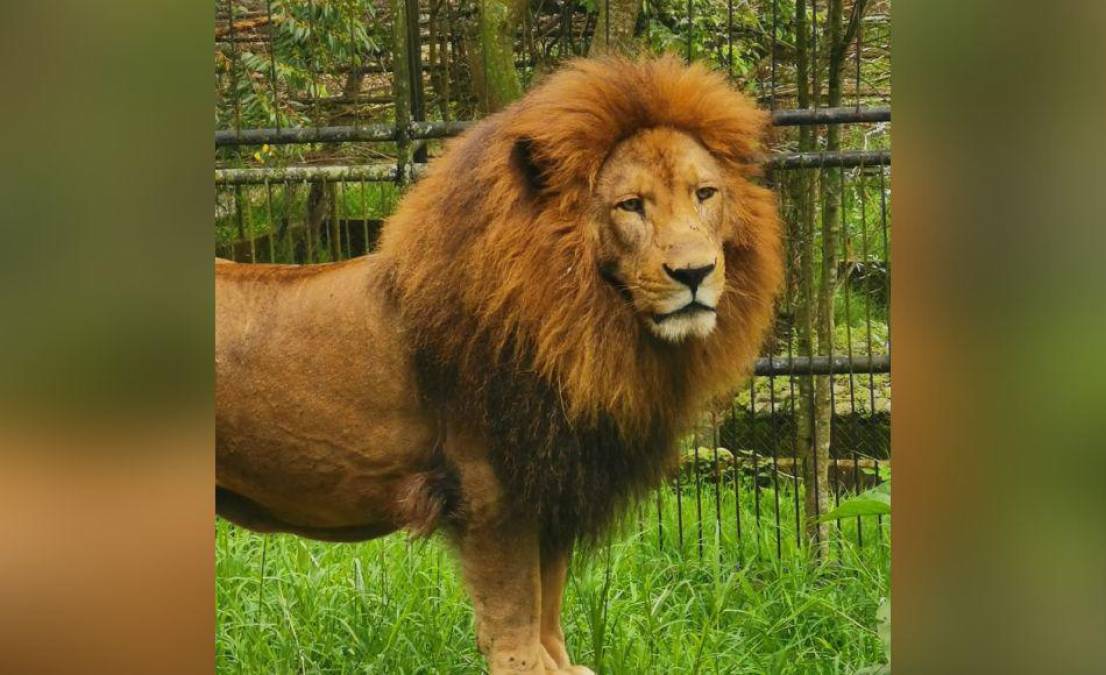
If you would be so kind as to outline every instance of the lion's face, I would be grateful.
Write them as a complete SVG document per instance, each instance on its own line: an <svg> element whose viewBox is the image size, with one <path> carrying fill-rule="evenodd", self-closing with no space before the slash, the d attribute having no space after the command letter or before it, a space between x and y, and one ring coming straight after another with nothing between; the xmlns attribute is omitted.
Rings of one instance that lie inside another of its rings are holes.
<svg viewBox="0 0 1106 675"><path fill-rule="evenodd" d="M687 134L666 127L644 130L620 143L611 154L601 170L595 194L602 264L601 274L626 292L641 320L656 337L672 342L708 336L716 325L716 308L725 287L724 239L726 191L721 167L706 149Z"/></svg>

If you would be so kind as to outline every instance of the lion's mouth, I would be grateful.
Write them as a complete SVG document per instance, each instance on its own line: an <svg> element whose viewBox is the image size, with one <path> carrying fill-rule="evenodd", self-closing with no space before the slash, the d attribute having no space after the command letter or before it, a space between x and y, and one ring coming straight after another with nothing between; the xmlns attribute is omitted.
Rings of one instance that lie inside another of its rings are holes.
<svg viewBox="0 0 1106 675"><path fill-rule="evenodd" d="M716 308L701 303L696 300L692 301L680 308L671 312L659 314L653 314L651 318L654 323L660 324L674 317L693 315L702 312L716 313Z"/></svg>

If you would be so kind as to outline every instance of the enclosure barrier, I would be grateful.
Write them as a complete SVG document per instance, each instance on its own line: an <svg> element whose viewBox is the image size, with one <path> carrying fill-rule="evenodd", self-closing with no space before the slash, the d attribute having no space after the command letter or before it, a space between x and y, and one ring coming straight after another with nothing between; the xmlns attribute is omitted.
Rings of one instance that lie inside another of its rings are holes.
<svg viewBox="0 0 1106 675"><path fill-rule="evenodd" d="M272 128L224 129L215 132L215 147L266 144L270 145L320 143L375 142L396 141L404 138L412 140L439 139L458 135L476 122L464 121L460 122L413 122L406 126L406 134L400 135L395 125L375 124L356 126L297 127L280 129ZM772 112L772 123L776 126L789 126L856 123L863 122L891 122L891 109L884 107L862 108L839 107L801 110L780 110Z"/></svg>
<svg viewBox="0 0 1106 675"><path fill-rule="evenodd" d="M402 168L389 164L326 166L302 166L236 169L216 169L214 182L218 185L243 185L282 182L332 182L341 181L400 182L417 178L425 172L427 165L423 163L412 163ZM891 161L890 151L838 151L840 152L780 153L769 156L763 164L770 169L821 168L826 167L849 168L871 166L889 166Z"/></svg>

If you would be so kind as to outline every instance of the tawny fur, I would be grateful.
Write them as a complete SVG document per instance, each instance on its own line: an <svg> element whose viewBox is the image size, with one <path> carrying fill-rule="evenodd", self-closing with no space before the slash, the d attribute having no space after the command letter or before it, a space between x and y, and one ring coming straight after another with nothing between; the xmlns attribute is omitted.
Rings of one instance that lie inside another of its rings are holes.
<svg viewBox="0 0 1106 675"><path fill-rule="evenodd" d="M384 228L379 252L391 267L391 284L404 326L411 339L423 397L488 441L491 461L518 508L534 509L549 539L595 538L630 498L657 484L671 460L674 436L709 397L736 385L747 372L769 323L782 273L777 212L773 193L753 183L767 119L721 77L701 66L686 67L672 58L652 61L579 61L556 73L514 105L486 119L455 141L407 196ZM724 167L729 213L724 242L726 287L717 310L717 328L707 337L672 346L651 336L617 290L601 278L597 238L590 227L593 188L606 159L618 143L642 130L661 127L679 130L698 140ZM526 151L537 180L517 161L520 146Z"/></svg>

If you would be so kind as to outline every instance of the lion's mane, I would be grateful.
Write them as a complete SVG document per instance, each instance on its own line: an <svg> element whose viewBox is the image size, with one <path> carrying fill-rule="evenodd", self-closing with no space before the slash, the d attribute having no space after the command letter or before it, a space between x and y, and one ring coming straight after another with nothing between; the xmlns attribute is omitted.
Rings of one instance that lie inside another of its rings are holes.
<svg viewBox="0 0 1106 675"><path fill-rule="evenodd" d="M543 543L594 542L630 499L657 485L675 460L675 437L710 396L733 388L747 372L771 320L774 297L782 275L778 219L774 194L753 182L767 118L715 72L668 59L578 61L553 74L514 105L482 121L453 142L408 195L383 230L380 251L392 264L391 285L415 354L420 388L428 401L489 442L488 454L514 508L532 514L543 526ZM603 163L618 142L645 128L675 127L697 138L724 166L733 200L726 208L737 223L734 237L725 243L727 285L718 308L716 330L707 338L672 346L649 335L623 296L599 274L598 243L589 227L592 191Z"/></svg>

